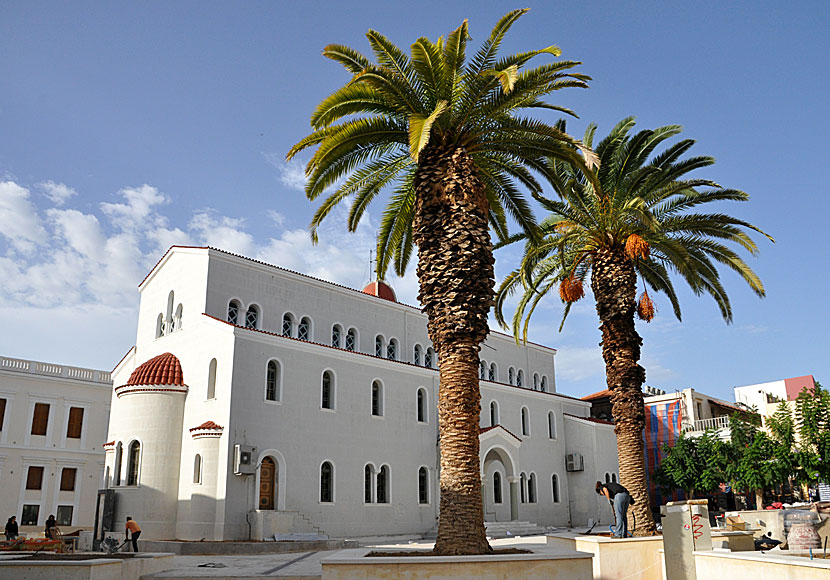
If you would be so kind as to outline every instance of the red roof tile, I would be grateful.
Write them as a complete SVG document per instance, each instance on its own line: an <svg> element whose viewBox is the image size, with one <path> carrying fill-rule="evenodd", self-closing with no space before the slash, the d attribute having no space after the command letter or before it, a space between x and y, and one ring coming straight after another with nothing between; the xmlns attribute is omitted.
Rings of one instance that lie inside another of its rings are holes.
<svg viewBox="0 0 830 580"><path fill-rule="evenodd" d="M499 424L484 428L480 428L480 435L497 428L499 428L503 430L516 439L521 441L521 438L517 436L509 430L503 426Z"/></svg>
<svg viewBox="0 0 830 580"><path fill-rule="evenodd" d="M190 433L197 430L223 430L224 428L218 425L212 421L207 421L202 424L196 427L189 429Z"/></svg>
<svg viewBox="0 0 830 580"><path fill-rule="evenodd" d="M169 352L157 356L147 361L139 366L133 371L126 384L129 385L184 385L182 369L178 358Z"/></svg>
<svg viewBox="0 0 830 580"><path fill-rule="evenodd" d="M362 291L363 293L378 297L393 302L397 302L395 292L389 285L382 281L372 281Z"/></svg>
<svg viewBox="0 0 830 580"><path fill-rule="evenodd" d="M585 396L580 399L585 401L589 401L602 398L609 397L611 396L611 392L609 389L605 389L605 390Z"/></svg>

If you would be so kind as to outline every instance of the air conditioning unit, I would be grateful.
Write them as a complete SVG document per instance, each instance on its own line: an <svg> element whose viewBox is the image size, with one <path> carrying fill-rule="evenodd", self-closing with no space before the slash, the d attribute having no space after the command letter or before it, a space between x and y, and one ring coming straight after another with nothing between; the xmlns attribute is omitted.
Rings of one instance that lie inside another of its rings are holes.
<svg viewBox="0 0 830 580"><path fill-rule="evenodd" d="M255 447L246 445L238 444L234 446L234 475L247 475L256 473L256 466L254 458Z"/></svg>
<svg viewBox="0 0 830 580"><path fill-rule="evenodd" d="M582 454L578 453L570 453L572 454L567 454L565 458L566 462L566 471L569 472L584 471L584 463Z"/></svg>

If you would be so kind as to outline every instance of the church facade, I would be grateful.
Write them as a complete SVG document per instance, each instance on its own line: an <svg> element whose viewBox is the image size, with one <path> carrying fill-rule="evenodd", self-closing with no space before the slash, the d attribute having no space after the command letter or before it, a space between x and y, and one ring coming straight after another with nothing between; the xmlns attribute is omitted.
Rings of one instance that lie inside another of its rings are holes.
<svg viewBox="0 0 830 580"><path fill-rule="evenodd" d="M129 515L140 522L147 538L228 540L266 538L278 533L319 532L334 537L429 533L436 526L438 510L437 360L426 332L426 318L418 309L396 302L393 290L381 282L358 291L213 248L172 247L141 283L136 343L114 369L104 486L115 490L116 522ZM618 474L613 425L590 417L590 404L557 392L553 349L535 344L517 345L513 337L493 332L481 348L481 467L487 520L526 520L545 526L581 525L590 518L613 521L610 509L593 491L593 482Z"/></svg>

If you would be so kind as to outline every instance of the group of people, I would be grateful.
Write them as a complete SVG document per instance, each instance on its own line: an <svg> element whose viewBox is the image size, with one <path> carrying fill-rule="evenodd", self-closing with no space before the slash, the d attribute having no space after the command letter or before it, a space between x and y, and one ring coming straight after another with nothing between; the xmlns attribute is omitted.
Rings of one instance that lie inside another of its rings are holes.
<svg viewBox="0 0 830 580"><path fill-rule="evenodd" d="M130 516L126 517L125 536L125 541L131 541L134 552L138 552L138 546L137 542L141 532L141 528ZM5 527L5 536L7 541L12 541L17 539L19 535L19 528L15 514L9 518ZM50 515L45 524L44 536L48 539L59 539L60 532L54 515Z"/></svg>

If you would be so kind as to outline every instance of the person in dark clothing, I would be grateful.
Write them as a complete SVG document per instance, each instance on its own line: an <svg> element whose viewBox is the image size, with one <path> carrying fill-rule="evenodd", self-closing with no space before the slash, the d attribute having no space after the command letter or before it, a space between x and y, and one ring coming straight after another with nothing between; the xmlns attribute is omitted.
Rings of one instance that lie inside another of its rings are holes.
<svg viewBox="0 0 830 580"><path fill-rule="evenodd" d="M15 514L9 518L5 527L5 536L7 541L15 540L18 536L19 530Z"/></svg>
<svg viewBox="0 0 830 580"><path fill-rule="evenodd" d="M614 482L602 483L597 480L595 488L596 493L602 495L608 499L615 514L616 522L612 530L614 537L621 538L628 537L627 518L628 507L634 503L627 489L618 483Z"/></svg>
<svg viewBox="0 0 830 580"><path fill-rule="evenodd" d="M56 520L54 515L50 515L45 524L45 537L48 539L55 539L56 534L57 526Z"/></svg>
<svg viewBox="0 0 830 580"><path fill-rule="evenodd" d="M126 519L126 527L125 531L127 539L131 540L134 552L138 552L138 548L137 543L139 537L141 533L141 529L137 523L128 516Z"/></svg>

